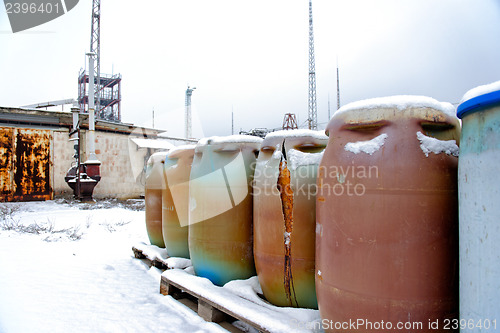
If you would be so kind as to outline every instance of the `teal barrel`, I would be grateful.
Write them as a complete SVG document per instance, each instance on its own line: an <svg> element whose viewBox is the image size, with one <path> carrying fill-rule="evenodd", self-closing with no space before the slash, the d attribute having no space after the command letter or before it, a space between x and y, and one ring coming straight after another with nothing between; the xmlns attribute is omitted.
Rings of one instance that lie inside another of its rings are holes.
<svg viewBox="0 0 500 333"><path fill-rule="evenodd" d="M462 120L462 128L458 174L459 180L460 265L460 318L466 321L466 332L491 332L500 330L500 290L499 286L500 276L500 81L488 85L478 87L467 92L457 110L457 114Z"/></svg>
<svg viewBox="0 0 500 333"><path fill-rule="evenodd" d="M165 187L162 193L162 223L163 239L169 256L178 257L189 258L188 235L189 187L189 180L191 167L194 155L194 151L195 145L183 145L175 148L169 151L164 164Z"/></svg>
<svg viewBox="0 0 500 333"><path fill-rule="evenodd" d="M196 275L208 278L216 285L222 285L234 279L245 279L255 275L255 268L253 256L253 213L252 184L255 164L262 139L257 137L237 135L225 137L214 137L202 139L196 146L194 159L191 170L189 186L189 248L191 259Z"/></svg>

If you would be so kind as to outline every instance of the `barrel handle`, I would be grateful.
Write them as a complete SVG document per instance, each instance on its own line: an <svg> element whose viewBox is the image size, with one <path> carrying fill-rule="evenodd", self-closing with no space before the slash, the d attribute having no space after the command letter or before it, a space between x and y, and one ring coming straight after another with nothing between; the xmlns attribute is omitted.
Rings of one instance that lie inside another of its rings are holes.
<svg viewBox="0 0 500 333"><path fill-rule="evenodd" d="M433 122L422 120L424 121L420 121L420 125L422 129L423 134L427 136L435 138L441 140L448 140L455 139L458 143L459 138L456 134L456 126L448 122Z"/></svg>

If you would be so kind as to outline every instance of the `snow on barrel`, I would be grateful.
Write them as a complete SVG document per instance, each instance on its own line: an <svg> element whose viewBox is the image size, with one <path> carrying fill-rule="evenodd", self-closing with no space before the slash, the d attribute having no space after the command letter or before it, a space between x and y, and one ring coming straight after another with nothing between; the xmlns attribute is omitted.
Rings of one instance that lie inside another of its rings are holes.
<svg viewBox="0 0 500 333"><path fill-rule="evenodd" d="M391 331L408 332L427 331L429 322L439 321L439 331L443 331L444 319L458 318L458 224L457 183L458 147L460 127L453 105L422 96L394 96L356 102L345 106L335 113L326 129L329 141L319 168L318 177L316 247L316 285L319 308L322 318L330 323L358 322L359 318L372 325L358 325L355 332ZM352 328L328 326L326 332L353 332ZM424 327L414 327L419 323L423 323Z"/></svg>
<svg viewBox="0 0 500 333"><path fill-rule="evenodd" d="M500 291L497 284L500 279L500 158L500 81L472 89L465 94L458 108L457 113L462 120L462 126L459 166L458 170L459 192L460 240L460 317L469 319L474 325L473 331L480 331L482 325L484 331L499 329L495 326L500 324L496 322L500 319Z"/></svg>
<svg viewBox="0 0 500 333"><path fill-rule="evenodd" d="M244 135L235 135L226 137L211 137L200 140L196 146L190 177L189 188L189 248L191 259L196 275L208 278L216 285L222 285L234 279L245 279L255 275L255 268L253 256L253 239L252 235L253 217L252 183L256 159L262 140L261 138Z"/></svg>
<svg viewBox="0 0 500 333"><path fill-rule="evenodd" d="M165 181L163 173L163 165L167 152L157 152L149 157L146 168L145 193L145 215L147 234L152 245L164 248L165 244L163 239L162 228L162 191L165 187Z"/></svg>
<svg viewBox="0 0 500 333"><path fill-rule="evenodd" d="M315 230L316 220L315 207L317 170L328 139L323 131L299 130L276 131L267 135L262 144L255 171L254 200L254 256L258 278L266 299L275 305L282 306L317 308L314 276L315 260Z"/></svg>
<svg viewBox="0 0 500 333"><path fill-rule="evenodd" d="M163 239L168 252L169 256L176 257L189 258L188 235L189 192L189 180L191 167L194 155L195 145L185 145L174 148L170 151L166 157L164 165L164 169L166 185L162 194L162 223Z"/></svg>

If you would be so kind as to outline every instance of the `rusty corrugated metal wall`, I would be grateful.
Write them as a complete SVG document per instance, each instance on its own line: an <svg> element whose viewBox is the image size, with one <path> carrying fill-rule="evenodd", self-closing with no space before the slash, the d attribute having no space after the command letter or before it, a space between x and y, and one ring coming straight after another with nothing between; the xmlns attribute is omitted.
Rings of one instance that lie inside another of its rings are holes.
<svg viewBox="0 0 500 333"><path fill-rule="evenodd" d="M19 201L48 200L52 199L52 190L50 180L51 156L50 157L51 145L51 130L10 128L2 127L0 129L0 201Z"/></svg>
<svg viewBox="0 0 500 333"><path fill-rule="evenodd" d="M8 197L11 192L13 179L13 173L12 171L13 167L12 163L13 149L13 129L7 128L0 128L0 201L6 201L5 197Z"/></svg>

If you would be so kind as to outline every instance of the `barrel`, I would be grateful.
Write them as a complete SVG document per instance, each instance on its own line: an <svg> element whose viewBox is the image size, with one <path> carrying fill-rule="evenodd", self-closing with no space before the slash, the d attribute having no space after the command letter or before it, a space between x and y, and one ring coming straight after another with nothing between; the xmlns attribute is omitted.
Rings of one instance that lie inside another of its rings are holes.
<svg viewBox="0 0 500 333"><path fill-rule="evenodd" d="M323 131L301 130L276 131L267 135L263 141L257 162L254 179L254 255L257 274L265 298L274 305L307 308L318 308L315 289L315 233L316 217L315 210L317 169L328 139Z"/></svg>
<svg viewBox="0 0 500 333"><path fill-rule="evenodd" d="M150 156L147 163L146 168L145 193L145 217L147 233L151 244L163 248L165 247L162 231L162 191L165 187L165 183L163 173L163 166L167 152L157 152Z"/></svg>
<svg viewBox="0 0 500 333"><path fill-rule="evenodd" d="M195 145L183 145L175 148L169 151L164 163L165 187L162 194L162 223L163 239L169 256L176 257L189 258L188 235L189 190L189 180L191 167L194 155L194 151Z"/></svg>
<svg viewBox="0 0 500 333"><path fill-rule="evenodd" d="M500 330L500 291L499 287L500 275L500 119L500 81L475 88L466 93L457 111L457 115L462 119L462 127L459 166L458 171L459 188L460 244L460 316L467 324L467 332L488 332Z"/></svg>
<svg viewBox="0 0 500 333"><path fill-rule="evenodd" d="M203 139L196 145L194 158L191 170L189 186L189 248L191 259L196 275L207 278L217 285L222 285L234 279L245 279L255 275L255 268L253 256L253 216L252 183L256 159L262 139L258 137L236 135L225 137L212 137Z"/></svg>
<svg viewBox="0 0 500 333"><path fill-rule="evenodd" d="M460 125L452 105L421 96L392 96L356 102L344 106L334 114L326 129L329 141L319 168L318 179L316 243L316 285L319 308L327 332L389 332L448 331L444 325L448 323L448 329L452 328L450 321L458 318L458 209L457 176ZM354 322L354 326L341 325Z"/></svg>

